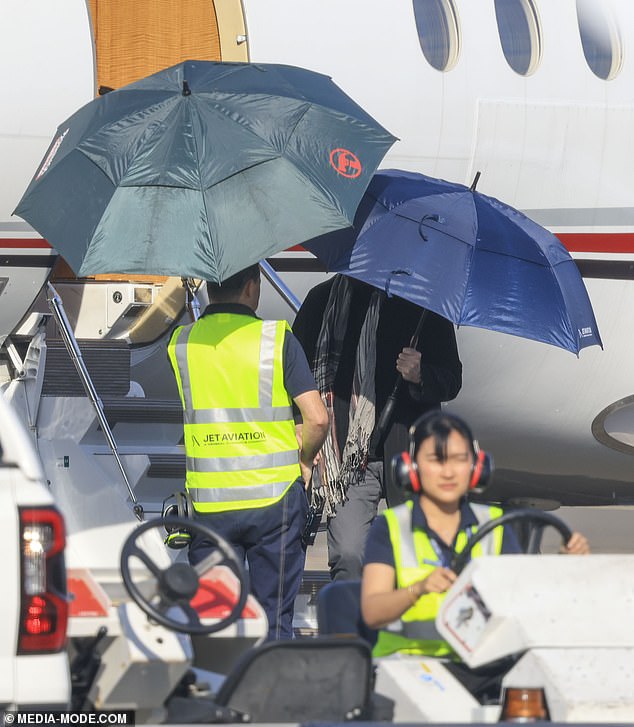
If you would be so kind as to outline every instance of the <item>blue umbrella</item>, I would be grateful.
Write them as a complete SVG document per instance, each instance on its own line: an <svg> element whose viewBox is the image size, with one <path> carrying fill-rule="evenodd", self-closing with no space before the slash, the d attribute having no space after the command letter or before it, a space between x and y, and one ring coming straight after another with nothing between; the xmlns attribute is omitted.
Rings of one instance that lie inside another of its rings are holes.
<svg viewBox="0 0 634 727"><path fill-rule="evenodd" d="M284 65L186 61L89 102L62 124L15 211L53 245L81 276L102 273L146 273L200 278L219 282L243 268L302 240L351 224L360 199L380 161L395 139L328 77L305 69Z"/></svg>
<svg viewBox="0 0 634 727"><path fill-rule="evenodd" d="M495 199L463 185L400 170L381 170L375 174L361 202L352 228L324 235L305 244L326 266L327 270L346 274L433 311L459 325L474 326L511 334L557 346L578 354L581 348L602 344L589 297L575 262L554 235L515 209Z"/></svg>

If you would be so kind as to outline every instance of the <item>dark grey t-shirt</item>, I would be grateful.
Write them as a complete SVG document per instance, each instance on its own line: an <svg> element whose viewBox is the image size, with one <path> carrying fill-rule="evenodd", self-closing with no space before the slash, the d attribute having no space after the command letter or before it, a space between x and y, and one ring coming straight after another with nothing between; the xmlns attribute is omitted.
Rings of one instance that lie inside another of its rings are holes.
<svg viewBox="0 0 634 727"><path fill-rule="evenodd" d="M308 391L317 390L317 386L309 365L305 354L299 342L291 332L287 331L285 339L283 352L284 364L284 382L286 390L293 399L302 394Z"/></svg>

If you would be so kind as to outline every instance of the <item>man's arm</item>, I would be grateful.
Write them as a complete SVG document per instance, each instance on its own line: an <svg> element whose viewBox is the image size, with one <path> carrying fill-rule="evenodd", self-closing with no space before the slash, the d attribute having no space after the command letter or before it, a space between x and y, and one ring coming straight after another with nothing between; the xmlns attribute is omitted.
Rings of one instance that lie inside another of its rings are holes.
<svg viewBox="0 0 634 727"><path fill-rule="evenodd" d="M297 396L294 401L300 411L303 423L298 432L301 431L300 458L300 465L306 485L310 480L314 461L327 435L329 423L327 411L317 390L309 390Z"/></svg>
<svg viewBox="0 0 634 727"><path fill-rule="evenodd" d="M294 403L294 407L299 410L299 414L295 418L302 476L307 485L310 480L313 463L327 435L329 423L327 411L322 401L302 347L292 333L288 332L285 338L284 351L284 380L285 386Z"/></svg>

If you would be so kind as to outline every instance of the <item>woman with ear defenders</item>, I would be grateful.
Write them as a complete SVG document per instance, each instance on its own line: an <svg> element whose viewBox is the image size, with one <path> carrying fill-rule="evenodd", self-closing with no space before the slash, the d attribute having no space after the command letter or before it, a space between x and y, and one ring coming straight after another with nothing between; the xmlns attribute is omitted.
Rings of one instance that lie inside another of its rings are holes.
<svg viewBox="0 0 634 727"><path fill-rule="evenodd" d="M503 514L501 508L468 504L466 497L469 489L484 487L493 466L488 455L480 451L467 424L456 416L440 412L432 412L421 417L410 429L410 451L393 458L394 477L415 495L412 500L383 512L373 523L367 540L362 581L361 606L363 619L370 628L380 629L373 655L382 656L396 652L440 656L452 655L452 650L435 629L435 618L446 592L458 576L450 568L453 557L463 550L480 525ZM471 555L519 553L521 549L513 531L502 525L474 546ZM565 552L579 554L589 552L588 542L581 534L575 532L565 547Z"/></svg>

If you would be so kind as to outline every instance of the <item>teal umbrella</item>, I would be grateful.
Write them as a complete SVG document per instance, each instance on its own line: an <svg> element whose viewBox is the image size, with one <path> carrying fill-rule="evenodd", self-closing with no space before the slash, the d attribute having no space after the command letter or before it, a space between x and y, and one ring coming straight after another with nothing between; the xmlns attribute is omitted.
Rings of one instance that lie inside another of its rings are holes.
<svg viewBox="0 0 634 727"><path fill-rule="evenodd" d="M79 275L110 273L140 273L191 277L220 282L246 266L307 239L351 224L361 198L382 158L395 139L326 76L296 67L282 65L186 61L91 101L62 124L14 213L30 223L68 262Z"/></svg>

